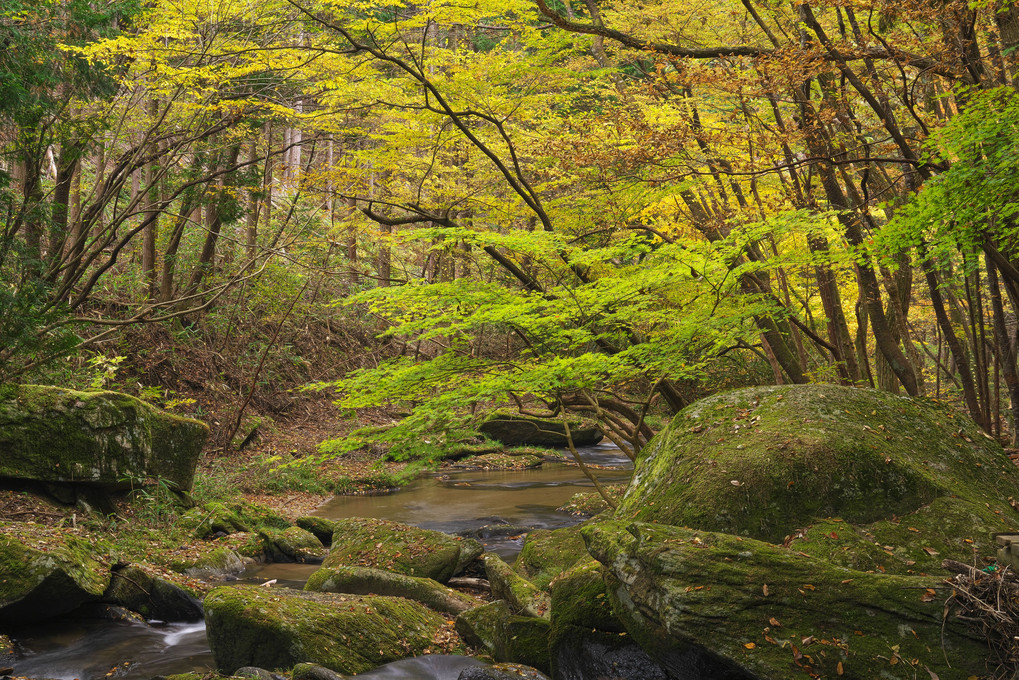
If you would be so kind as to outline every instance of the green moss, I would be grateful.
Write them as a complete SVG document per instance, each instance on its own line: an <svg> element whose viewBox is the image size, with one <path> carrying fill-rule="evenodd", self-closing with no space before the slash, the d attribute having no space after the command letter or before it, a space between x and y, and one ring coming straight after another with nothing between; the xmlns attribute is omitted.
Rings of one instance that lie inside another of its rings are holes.
<svg viewBox="0 0 1019 680"><path fill-rule="evenodd" d="M567 626L573 626L619 633L625 629L612 612L604 580L603 568L598 561L592 559L578 564L554 579L550 587L551 603L551 620L554 638L556 631Z"/></svg>
<svg viewBox="0 0 1019 680"><path fill-rule="evenodd" d="M34 621L69 612L82 603L100 598L109 584L110 574L104 559L109 547L98 541L94 543L70 533L37 525L0 522L0 620Z"/></svg>
<svg viewBox="0 0 1019 680"><path fill-rule="evenodd" d="M384 663L419 654L433 648L445 625L444 617L404 598L355 596L270 589L254 586L234 586L214 589L205 600L208 640L220 672L230 673L243 666L255 666L271 670L292 668L296 663L311 662L344 674L362 673Z"/></svg>
<svg viewBox="0 0 1019 680"><path fill-rule="evenodd" d="M656 525L604 522L584 529L592 554L605 566L611 606L640 645L665 668L674 670L695 656L720 657L727 668L761 678L821 677L867 679L898 676L896 671L926 677L928 669L941 678L983 676L987 642L950 614L945 620L943 613L952 591L942 578L865 573L830 564L789 549L731 535Z"/></svg>
<svg viewBox="0 0 1019 680"><path fill-rule="evenodd" d="M493 598L505 601L514 612L534 617L541 617L548 618L550 614L549 599L548 594L529 581L518 574L495 553L485 553L484 560L486 574L491 586Z"/></svg>
<svg viewBox="0 0 1019 680"><path fill-rule="evenodd" d="M266 528L260 529L257 533L262 545L262 552L270 561L283 562L291 561L302 562L310 562L321 561L327 551L315 535L295 526L284 529Z"/></svg>
<svg viewBox="0 0 1019 680"><path fill-rule="evenodd" d="M350 518L336 521L331 551L322 566L363 566L433 579L440 582L447 581L461 564L461 551L466 541L461 538L385 520L362 518ZM475 542L466 542L470 550L474 549Z"/></svg>
<svg viewBox="0 0 1019 680"><path fill-rule="evenodd" d="M685 408L642 452L632 481L617 511L618 517L739 534L778 543L815 520L833 517L864 525L901 518L941 498L956 496L976 507L987 505L1003 530L1019 527L1019 516L1004 500L1019 487L1019 469L969 419L929 402L898 397L884 392L825 384L751 388L713 396Z"/></svg>
<svg viewBox="0 0 1019 680"><path fill-rule="evenodd" d="M588 560L589 556L578 526L553 530L535 530L528 533L522 550L514 564L514 569L541 589L546 589L554 578L568 569L581 560Z"/></svg>
<svg viewBox="0 0 1019 680"><path fill-rule="evenodd" d="M0 444L5 454L0 460L0 476L56 482L91 482L125 488L148 478L160 478L186 491L191 489L198 456L209 431L204 423L170 414L128 395L112 392L84 392L44 386L20 385L0 399Z"/></svg>
<svg viewBox="0 0 1019 680"><path fill-rule="evenodd" d="M546 673L550 672L550 662L548 645L550 625L545 619L514 615L504 601L496 601L464 612L456 618L456 630L466 642L490 655L494 660L518 663L536 668Z"/></svg>
<svg viewBox="0 0 1019 680"><path fill-rule="evenodd" d="M473 598L451 589L431 579L414 577L371 568L349 567L328 567L317 570L306 582L304 589L310 591L343 593L367 595L371 594L403 597L417 601L436 611L454 615L477 606L481 603Z"/></svg>

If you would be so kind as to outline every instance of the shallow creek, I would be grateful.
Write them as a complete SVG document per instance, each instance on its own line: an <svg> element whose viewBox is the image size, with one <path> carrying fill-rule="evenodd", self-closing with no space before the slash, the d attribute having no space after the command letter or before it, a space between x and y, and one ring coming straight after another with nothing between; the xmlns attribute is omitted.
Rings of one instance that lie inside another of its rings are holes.
<svg viewBox="0 0 1019 680"><path fill-rule="evenodd" d="M314 514L327 518L377 517L452 533L481 530L479 537L486 548L512 560L522 547L523 537L519 531L500 531L499 527L557 528L574 524L577 519L555 510L575 493L592 487L578 467L547 463L541 469L513 471L474 471L422 478L393 494L380 496L337 496L323 504ZM14 665L16 676L65 680L105 680L108 676L127 680L146 680L154 676L212 669L215 665L205 638L204 623L155 625L89 620L61 620L22 630L14 637L19 653ZM398 661L358 676L380 680L455 680L463 668L480 663L467 657L433 655ZM262 564L251 567L238 582L260 583L276 578L275 587L300 588L318 565ZM599 466L598 477L602 482L624 481L629 478L631 464L616 447L600 445L579 451L587 463Z"/></svg>

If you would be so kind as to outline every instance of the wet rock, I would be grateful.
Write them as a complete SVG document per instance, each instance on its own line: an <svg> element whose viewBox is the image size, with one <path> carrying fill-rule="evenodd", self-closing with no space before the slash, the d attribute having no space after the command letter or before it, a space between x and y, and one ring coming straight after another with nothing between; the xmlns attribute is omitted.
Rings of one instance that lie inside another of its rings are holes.
<svg viewBox="0 0 1019 680"><path fill-rule="evenodd" d="M590 678L611 678L615 680L673 680L660 665L656 662L628 636L573 626L565 626L560 628L551 648L552 675L558 680L586 680ZM704 675L696 678L721 678L726 676L712 676Z"/></svg>
<svg viewBox="0 0 1019 680"><path fill-rule="evenodd" d="M300 663L293 667L291 674L291 680L345 680L346 676L341 675L327 668L311 663Z"/></svg>
<svg viewBox="0 0 1019 680"><path fill-rule="evenodd" d="M147 623L145 617L137 612L123 606L109 604L101 602L87 602L66 616L75 618L112 621L131 622L143 624Z"/></svg>
<svg viewBox="0 0 1019 680"><path fill-rule="evenodd" d="M507 603L500 599L488 604L461 613L456 620L456 630L465 642L488 653L494 660L518 663L534 667L546 673L551 669L548 646L549 624L546 619L514 615Z"/></svg>
<svg viewBox="0 0 1019 680"><path fill-rule="evenodd" d="M1019 471L1003 452L966 417L929 402L896 396L882 391L826 385L793 385L750 388L712 396L687 407L640 453L632 481L618 509L616 517L737 534L776 543L808 533L795 548L859 569L883 569L900 573L940 570L940 561L946 557L969 563L977 555L994 555L993 534L1019 529L1019 514L1006 502L1019 486Z"/></svg>
<svg viewBox="0 0 1019 680"><path fill-rule="evenodd" d="M323 563L323 567L344 566L362 566L432 579L444 583L482 553L483 549L479 542L385 520L365 518L337 520L330 553Z"/></svg>
<svg viewBox="0 0 1019 680"><path fill-rule="evenodd" d="M491 587L492 597L498 600L505 601L513 612L527 616L549 618L549 595L545 592L518 574L495 553L485 553L484 560L486 575Z"/></svg>
<svg viewBox="0 0 1019 680"><path fill-rule="evenodd" d="M6 635L0 634L0 675L11 675L14 671L13 665L15 658L13 641Z"/></svg>
<svg viewBox="0 0 1019 680"><path fill-rule="evenodd" d="M84 392L54 387L27 385L5 385L0 393L0 477L56 483L91 484L110 489L128 489L148 479L159 479L185 491L190 491L198 457L210 430L204 423L165 412L129 395L113 392Z"/></svg>
<svg viewBox="0 0 1019 680"><path fill-rule="evenodd" d="M457 680L549 680L548 676L534 668L514 663L499 663L489 666L474 666L464 669L459 675Z"/></svg>
<svg viewBox="0 0 1019 680"><path fill-rule="evenodd" d="M449 588L431 579L415 577L364 567L340 566L319 569L310 577L305 586L305 590L314 591L367 595L371 594L402 597L417 601L436 611L446 613L454 616L468 609L479 606L482 602Z"/></svg>
<svg viewBox="0 0 1019 680"><path fill-rule="evenodd" d="M228 674L243 666L255 666L271 670L288 669L301 662L313 663L343 674L362 673L384 663L419 654L430 648L445 624L444 617L419 604L402 598L359 596L270 589L254 586L217 587L205 599L207 636L218 670Z"/></svg>
<svg viewBox="0 0 1019 680"><path fill-rule="evenodd" d="M0 522L0 623L36 621L68 613L86 602L100 600L110 581L109 568L98 556L103 552L84 539L69 533L36 525Z"/></svg>
<svg viewBox="0 0 1019 680"><path fill-rule="evenodd" d="M565 427L560 419L539 418L506 411L498 411L487 417L477 430L482 434L507 446L524 446L528 445L559 448L566 447L568 443ZM570 423L570 433L575 446L587 446L597 444L602 438L601 432L595 426L573 419Z"/></svg>
<svg viewBox="0 0 1019 680"><path fill-rule="evenodd" d="M951 591L940 576L907 576L855 571L779 546L732 535L643 523L605 522L589 526L583 531L592 554L604 567L612 608L636 642L674 678L716 678L782 680L801 673L819 677L867 680L885 676L889 668L902 662L910 672L944 678L981 677L988 649L985 638L966 627L952 613L942 616Z"/></svg>
<svg viewBox="0 0 1019 680"><path fill-rule="evenodd" d="M140 614L147 619L170 622L202 620L204 614L201 603L189 593L179 587L160 578L152 576L138 567L126 566L113 570L109 586L103 596L103 601L124 607Z"/></svg>
<svg viewBox="0 0 1019 680"><path fill-rule="evenodd" d="M553 530L536 529L528 533L520 554L513 565L514 570L526 578L539 588L546 589L554 578L567 570L579 561L586 561L590 558L580 531L580 525Z"/></svg>
<svg viewBox="0 0 1019 680"><path fill-rule="evenodd" d="M590 559L578 564L554 580L550 586L550 595L551 619L554 639L556 630L564 626L573 626L615 633L625 632L622 622L613 614L604 580L604 569L598 560Z"/></svg>
<svg viewBox="0 0 1019 680"><path fill-rule="evenodd" d="M324 546L331 546L332 541L332 537L335 531L335 522L324 518L312 516L304 516L295 520L295 525L315 535Z"/></svg>
<svg viewBox="0 0 1019 680"><path fill-rule="evenodd" d="M320 540L312 533L295 526L284 529L265 528L258 531L258 535L262 542L262 550L268 561L276 562L321 563L327 552Z"/></svg>

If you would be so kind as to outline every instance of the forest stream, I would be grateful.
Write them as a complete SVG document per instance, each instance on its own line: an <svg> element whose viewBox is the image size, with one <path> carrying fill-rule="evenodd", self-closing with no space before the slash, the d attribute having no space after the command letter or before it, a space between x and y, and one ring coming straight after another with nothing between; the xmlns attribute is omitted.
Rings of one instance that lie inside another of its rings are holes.
<svg viewBox="0 0 1019 680"><path fill-rule="evenodd" d="M377 496L336 496L322 505L314 514L330 519L365 517L387 519L451 533L474 535L490 550L511 561L521 549L524 531L513 528L556 528L576 524L580 519L555 510L574 494L592 486L579 467L547 463L539 469L449 473L421 478L393 494ZM14 637L18 647L16 670L19 676L60 680L96 680L113 677L123 680L146 680L155 676L214 668L214 662L205 637L205 623L143 625L136 623L68 619L23 629ZM409 680L454 680L464 667L480 663L468 657L436 655L403 660L383 666L357 677ZM300 588L319 565L274 563L252 565L236 583L262 583L275 579L274 587ZM613 445L600 445L579 449L586 463L598 466L598 479L607 483L627 481L633 464Z"/></svg>

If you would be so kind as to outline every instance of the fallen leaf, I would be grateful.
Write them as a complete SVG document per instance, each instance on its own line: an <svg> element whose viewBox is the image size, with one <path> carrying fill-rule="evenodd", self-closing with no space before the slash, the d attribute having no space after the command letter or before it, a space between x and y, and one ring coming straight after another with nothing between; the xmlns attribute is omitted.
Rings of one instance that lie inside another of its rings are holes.
<svg viewBox="0 0 1019 680"><path fill-rule="evenodd" d="M811 584L804 584L802 588L813 591L817 589L816 588L815 586Z"/></svg>
<svg viewBox="0 0 1019 680"><path fill-rule="evenodd" d="M935 556L939 554L938 551L937 551L932 548L928 547L924 547L923 550L925 552L930 556Z"/></svg>
<svg viewBox="0 0 1019 680"><path fill-rule="evenodd" d="M840 676L844 674L844 670L843 665L841 661L840 660L837 664L836 671L838 676L839 675Z"/></svg>
<svg viewBox="0 0 1019 680"><path fill-rule="evenodd" d="M926 588L924 592L921 597L921 602L930 602L934 600L936 596L936 591L930 588Z"/></svg>
<svg viewBox="0 0 1019 680"><path fill-rule="evenodd" d="M738 480L731 480L730 483L732 485L738 487L742 485L740 481Z"/></svg>
<svg viewBox="0 0 1019 680"><path fill-rule="evenodd" d="M749 650L752 650L756 648L756 644L752 642L744 643L744 647Z"/></svg>
<svg viewBox="0 0 1019 680"><path fill-rule="evenodd" d="M782 625L775 617L771 617L769 620L769 624L772 626L777 627L782 627Z"/></svg>
<svg viewBox="0 0 1019 680"><path fill-rule="evenodd" d="M769 589L767 584L763 584L762 589L763 595L768 597L769 593Z"/></svg>

